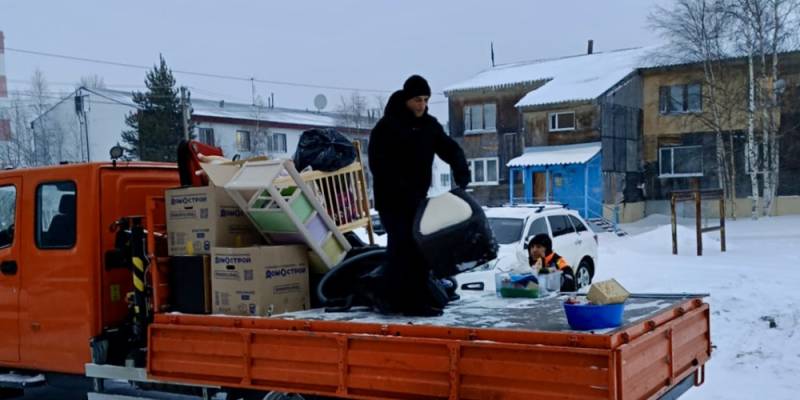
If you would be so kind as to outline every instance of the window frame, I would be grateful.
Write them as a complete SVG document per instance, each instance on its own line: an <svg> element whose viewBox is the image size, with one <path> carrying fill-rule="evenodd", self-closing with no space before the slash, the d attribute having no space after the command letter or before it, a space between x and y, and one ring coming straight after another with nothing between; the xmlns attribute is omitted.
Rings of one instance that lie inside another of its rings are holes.
<svg viewBox="0 0 800 400"><path fill-rule="evenodd" d="M78 223L79 220L78 215L78 188L77 183L73 180L57 180L55 181L51 181L41 182L36 186L34 204L35 208L34 219L34 224L35 226L33 230L34 236L34 242L38 250L66 250L75 248L77 243ZM73 225L75 232L73 237L74 239L70 245L54 246L42 246L42 235L44 232L41 225L41 216L42 212L41 203L41 189L46 185L53 185L62 184L64 183L68 183L72 184L74 188L75 204L74 224Z"/></svg>
<svg viewBox="0 0 800 400"><path fill-rule="evenodd" d="M551 238L554 239L558 237L567 235L573 233L577 233L576 228L572 224L568 216L564 214L555 214L546 216L548 220L548 224L550 225L551 234ZM568 229L572 228L570 232L561 233L557 233L554 227L555 225L551 220L551 218L561 218L566 223L565 227Z"/></svg>
<svg viewBox="0 0 800 400"><path fill-rule="evenodd" d="M559 111L557 112L552 112L548 113L548 122L549 132L558 132L575 131L577 128L577 122L576 115L575 111ZM561 115L566 115L571 113L572 117L573 125L572 127L564 128L558 127L558 117Z"/></svg>
<svg viewBox="0 0 800 400"><path fill-rule="evenodd" d="M530 223L526 231L524 239L526 241L531 237L537 234L531 232L536 222L541 220L543 223L545 228L545 232L540 232L548 235L548 236L552 237L552 233L551 233L549 221L547 220L547 216L542 216L533 219Z"/></svg>
<svg viewBox="0 0 800 400"><path fill-rule="evenodd" d="M250 130L238 129L235 132L234 144L237 151L246 152L252 152L252 138ZM247 149L242 146L240 134L246 134L247 140Z"/></svg>
<svg viewBox="0 0 800 400"><path fill-rule="evenodd" d="M492 133L497 132L497 106L496 102L486 102L488 103L470 104L465 104L462 109L464 116L464 135ZM471 110L475 107L480 107L480 128L472 128L472 114ZM487 106L492 106L494 109L494 126L488 127L486 125L486 111Z"/></svg>
<svg viewBox="0 0 800 400"><path fill-rule="evenodd" d="M681 84L659 86L658 97L658 107L660 115L682 115L703 113L703 86L701 82L689 82ZM672 91L679 87L681 91L681 110L672 110L671 105L673 101ZM699 108L694 109L690 107L690 87L697 87L699 91L697 95L699 96L698 102Z"/></svg>
<svg viewBox="0 0 800 400"><path fill-rule="evenodd" d="M658 152L658 166L659 178L672 178L695 177L700 177L704 176L703 172L702 145L683 145L679 146L671 146L659 147ZM700 172L692 173L675 173L675 158L674 154L676 149L686 149L689 148L699 148L701 152L700 163ZM665 150L670 150L670 173L663 173L662 164L662 157Z"/></svg>
<svg viewBox="0 0 800 400"><path fill-rule="evenodd" d="M573 226L574 230L580 235L582 231L583 232L589 231L589 229L577 216L570 214L568 214L568 218ZM584 229L580 230L579 230L577 225L575 224L580 224L580 226Z"/></svg>
<svg viewBox="0 0 800 400"><path fill-rule="evenodd" d="M439 175L440 177L440 182L441 186L446 187L450 187L451 185L451 175L448 173L443 173Z"/></svg>
<svg viewBox="0 0 800 400"><path fill-rule="evenodd" d="M471 179L469 186L494 186L499 185L500 177L500 168L499 157L480 157L478 158L471 158L467 160L470 171ZM488 181L488 161L495 161L495 169L497 180L495 181ZM483 168L483 180L479 182L475 179L476 174L475 171L475 161L482 162Z"/></svg>
<svg viewBox="0 0 800 400"><path fill-rule="evenodd" d="M215 135L214 128L208 127L198 127L198 141L208 145L215 146ZM209 132L211 139L210 143L208 140L207 141ZM205 138L204 136L205 133Z"/></svg>
<svg viewBox="0 0 800 400"><path fill-rule="evenodd" d="M270 153L275 153L286 154L288 151L288 145L287 143L288 137L287 133L277 132L269 134L269 149L268 149ZM282 145L283 143L282 150L277 149L276 142L276 138L281 137L283 138Z"/></svg>
<svg viewBox="0 0 800 400"><path fill-rule="evenodd" d="M13 223L9 225L9 227L13 225L16 227L17 211L18 189L16 184L12 183L8 183L0 185L0 191L4 188L9 187L13 188L14 199L13 206L13 211L11 215L13 218ZM9 243L4 245L0 244L0 249L4 249L9 248L13 246L16 239L15 235L13 230L10 236L11 240Z"/></svg>

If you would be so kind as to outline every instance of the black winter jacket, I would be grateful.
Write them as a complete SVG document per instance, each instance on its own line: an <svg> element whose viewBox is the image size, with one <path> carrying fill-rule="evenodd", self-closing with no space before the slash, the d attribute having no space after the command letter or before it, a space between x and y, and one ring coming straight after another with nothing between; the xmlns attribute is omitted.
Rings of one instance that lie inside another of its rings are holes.
<svg viewBox="0 0 800 400"><path fill-rule="evenodd" d="M470 173L464 153L458 144L444 132L443 128L436 118L427 113L418 118L406 107L402 91L397 91L389 98L383 117L372 130L369 145L369 166L373 176L373 185L376 209L380 211L399 210L416 210L421 201L426 198L432 179L432 166L435 154L450 165L456 185L464 188L470 183Z"/></svg>

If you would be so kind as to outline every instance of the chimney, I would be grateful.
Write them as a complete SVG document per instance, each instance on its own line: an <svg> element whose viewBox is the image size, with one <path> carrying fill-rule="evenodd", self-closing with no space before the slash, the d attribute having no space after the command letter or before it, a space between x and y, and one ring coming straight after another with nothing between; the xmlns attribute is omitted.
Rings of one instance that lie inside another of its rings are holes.
<svg viewBox="0 0 800 400"><path fill-rule="evenodd" d="M588 40L587 50L587 54L589 55L593 54L593 40L589 39L591 40Z"/></svg>
<svg viewBox="0 0 800 400"><path fill-rule="evenodd" d="M5 69L4 36L2 31L0 31L0 142L11 140L11 132L10 121L5 114L6 107L9 103L8 99L7 82L5 74Z"/></svg>

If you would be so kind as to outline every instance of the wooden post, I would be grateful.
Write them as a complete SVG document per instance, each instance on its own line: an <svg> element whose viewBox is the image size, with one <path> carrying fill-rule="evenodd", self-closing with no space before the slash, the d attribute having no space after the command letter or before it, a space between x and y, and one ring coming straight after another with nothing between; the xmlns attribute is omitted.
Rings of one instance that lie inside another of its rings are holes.
<svg viewBox="0 0 800 400"><path fill-rule="evenodd" d="M364 171L365 166L364 166L361 155L362 149L359 141L355 140L353 143L356 150L357 160L361 166L358 172L359 177L362 183L363 181L362 196L362 207L364 208L367 215L367 230L369 242L370 245L375 244L374 237L374 231L372 221L372 216L370 210L370 204L369 204L367 183Z"/></svg>
<svg viewBox="0 0 800 400"><path fill-rule="evenodd" d="M695 200L696 226L697 246L697 255L702 257L702 231L701 208L701 194L699 186L699 179L694 179L693 181Z"/></svg>
<svg viewBox="0 0 800 400"><path fill-rule="evenodd" d="M677 232L676 209L676 195L672 193L671 200L671 217L672 239L672 251L673 255L678 255L677 236Z"/></svg>
<svg viewBox="0 0 800 400"><path fill-rule="evenodd" d="M726 251L726 242L725 219L725 204L724 193L720 200L720 229L721 249L722 253Z"/></svg>

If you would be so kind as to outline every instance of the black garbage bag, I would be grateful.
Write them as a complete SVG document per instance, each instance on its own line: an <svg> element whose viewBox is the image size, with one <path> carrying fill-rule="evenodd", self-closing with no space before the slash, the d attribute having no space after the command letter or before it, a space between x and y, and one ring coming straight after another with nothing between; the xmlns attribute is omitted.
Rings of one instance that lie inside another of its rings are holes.
<svg viewBox="0 0 800 400"><path fill-rule="evenodd" d="M483 264L496 258L499 247L483 210L479 204L462 189L458 188L433 198L426 199L418 210L414 223L414 237L436 278L447 278Z"/></svg>
<svg viewBox="0 0 800 400"><path fill-rule="evenodd" d="M355 146L343 135L334 129L313 129L305 131L301 136L294 157L294 163L297 169L301 171L309 165L312 169L329 172L337 170L347 166L354 162L356 155Z"/></svg>

